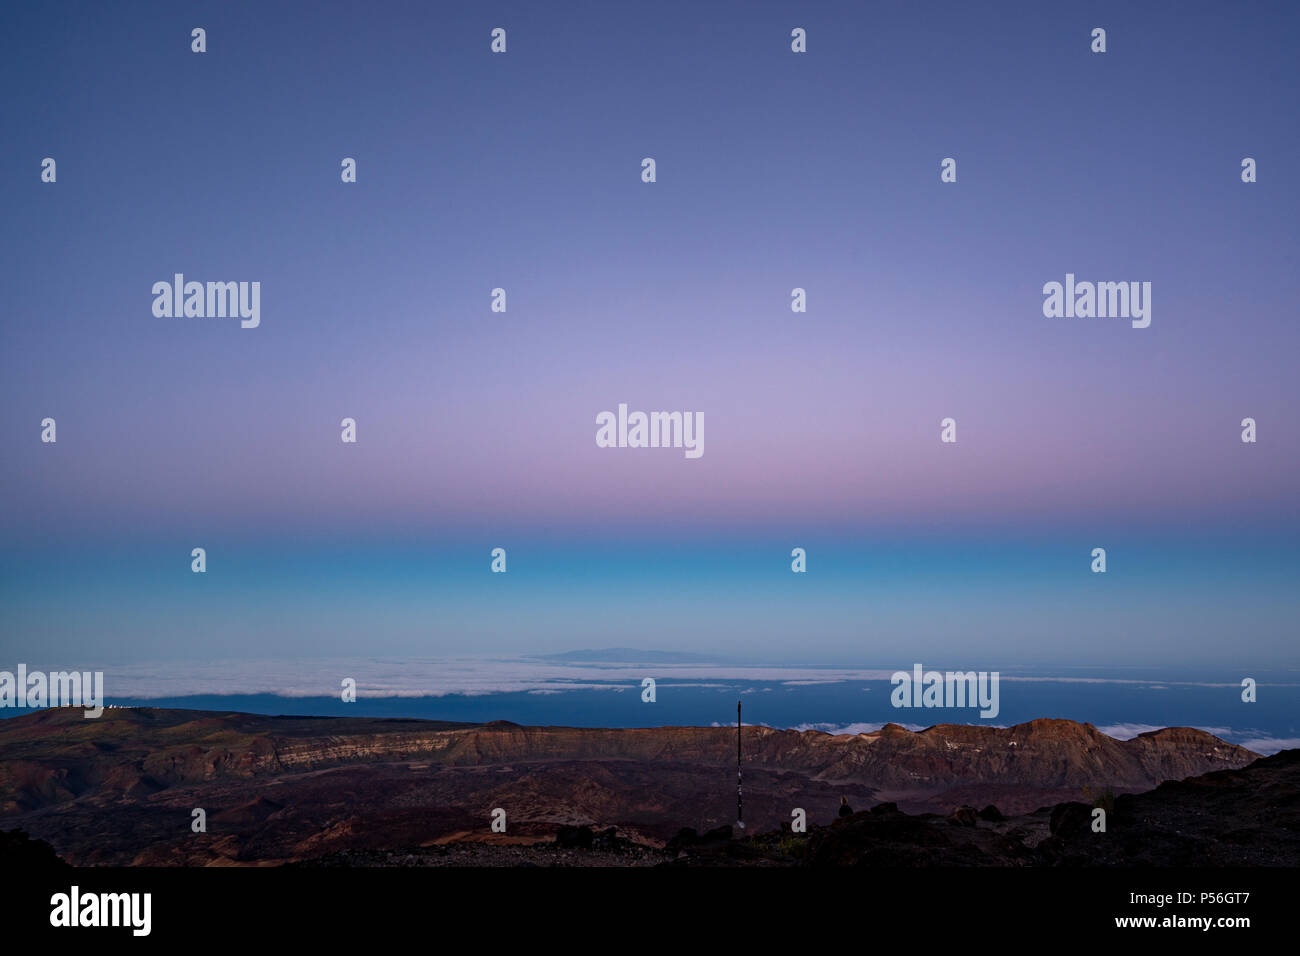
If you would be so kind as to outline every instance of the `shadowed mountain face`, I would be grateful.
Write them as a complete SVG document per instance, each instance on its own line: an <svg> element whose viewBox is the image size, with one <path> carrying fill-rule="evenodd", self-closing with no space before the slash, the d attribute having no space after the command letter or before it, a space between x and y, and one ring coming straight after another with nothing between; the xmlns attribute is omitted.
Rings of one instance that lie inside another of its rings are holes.
<svg viewBox="0 0 1300 956"><path fill-rule="evenodd" d="M475 725L410 720L283 717L126 707L86 720L78 710L48 710L0 721L0 828L19 828L49 842L72 863L161 864L276 863L338 852L462 841L505 842L549 839L560 825L615 826L621 836L659 844L685 826L707 828L735 821L735 728L592 729L519 726L503 722ZM1089 725L1060 720L1039 720L1005 729L942 724L915 734L895 725L856 737L744 727L745 816L751 830L776 829L799 806L813 823L834 820L842 796L858 809L893 800L905 811L949 811L954 804L996 804L1006 813L1021 813L1058 802L1149 790L1163 781L1245 766L1257 755L1200 731L1175 727L1119 742ZM488 818L495 807L507 811L507 834L491 834ZM191 832L192 810L206 811L207 833Z"/></svg>

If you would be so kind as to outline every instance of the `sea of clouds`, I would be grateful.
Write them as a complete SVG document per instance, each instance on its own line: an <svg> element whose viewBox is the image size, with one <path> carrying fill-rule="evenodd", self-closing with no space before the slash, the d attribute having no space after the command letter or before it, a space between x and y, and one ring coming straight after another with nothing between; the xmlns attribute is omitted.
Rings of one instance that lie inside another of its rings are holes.
<svg viewBox="0 0 1300 956"><path fill-rule="evenodd" d="M513 693L548 695L579 691L639 692L644 676L680 687L720 688L737 683L753 684L739 691L743 694L769 692L775 687L800 687L870 681L888 682L894 669L734 665L727 663L637 663L518 657L441 657L437 658L363 658L303 660L238 660L155 662L103 666L106 698L146 700L213 695L270 695L287 698L338 697L343 678L354 678L358 698L432 698L454 695L478 696ZM1258 729L1206 726L1197 728L1263 755L1300 746L1300 738L1280 737ZM1156 690L1172 686L1229 687L1234 684L1193 681L1154 681L1150 679L1003 675L1003 681L1137 685ZM789 729L837 734L874 733L883 723L856 722L844 724L800 723ZM1117 723L1097 727L1101 732L1120 740L1160 728L1146 723ZM896 722L910 730L922 730L926 725Z"/></svg>

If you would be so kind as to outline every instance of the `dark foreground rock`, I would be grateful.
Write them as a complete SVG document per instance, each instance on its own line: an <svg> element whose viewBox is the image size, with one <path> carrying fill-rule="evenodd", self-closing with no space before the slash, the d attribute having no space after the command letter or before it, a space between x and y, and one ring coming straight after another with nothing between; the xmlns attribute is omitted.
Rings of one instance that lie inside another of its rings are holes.
<svg viewBox="0 0 1300 956"><path fill-rule="evenodd" d="M38 872L53 869L65 868L69 865L58 856L52 846L44 841L30 838L25 832L18 830L12 831L0 831L0 869L11 874Z"/></svg>

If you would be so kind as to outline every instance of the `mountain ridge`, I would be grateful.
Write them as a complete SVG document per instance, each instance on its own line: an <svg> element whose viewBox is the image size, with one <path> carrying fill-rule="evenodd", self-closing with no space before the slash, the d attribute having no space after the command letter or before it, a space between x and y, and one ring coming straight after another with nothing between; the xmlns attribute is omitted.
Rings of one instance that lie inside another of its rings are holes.
<svg viewBox="0 0 1300 956"><path fill-rule="evenodd" d="M445 839L482 839L492 807L507 808L512 837L539 839L561 825L612 826L634 839L660 844L684 826L715 827L735 820L736 727L587 728L526 726L502 721L480 724L388 718L315 718L149 708L112 708L93 721L72 710L45 710L0 721L0 827L21 826L77 863L146 859L160 863L285 861L337 849ZM833 819L842 798L859 807L893 801L909 812L947 812L956 804L995 804L1012 814L1100 793L1147 792L1161 783L1244 766L1259 756L1194 728L1165 728L1122 742L1087 724L1044 718L1005 728L942 724L914 732L892 723L875 732L851 735L747 725L742 729L746 821L757 827L777 827L798 806L813 819ZM198 839L189 832L189 813L205 807L212 830Z"/></svg>

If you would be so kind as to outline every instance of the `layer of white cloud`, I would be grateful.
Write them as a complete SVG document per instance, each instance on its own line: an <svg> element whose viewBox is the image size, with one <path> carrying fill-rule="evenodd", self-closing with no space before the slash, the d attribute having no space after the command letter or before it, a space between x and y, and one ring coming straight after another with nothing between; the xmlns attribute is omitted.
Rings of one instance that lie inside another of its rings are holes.
<svg viewBox="0 0 1300 956"><path fill-rule="evenodd" d="M1241 746L1263 755L1271 755L1283 750L1300 748L1300 738L1251 737L1236 742Z"/></svg>
<svg viewBox="0 0 1300 956"><path fill-rule="evenodd" d="M661 685L726 689L722 681L818 685L854 681L887 680L891 672L858 669L757 667L705 664L586 664L515 658L459 658L451 659L352 659L184 662L118 665L101 668L77 664L76 669L103 669L107 698L159 699L209 695L271 695L293 698L339 696L343 679L353 678L359 698L408 698L588 690L623 690L640 687L643 678L652 677ZM72 665L43 668L31 664L28 669L63 670Z"/></svg>

